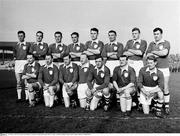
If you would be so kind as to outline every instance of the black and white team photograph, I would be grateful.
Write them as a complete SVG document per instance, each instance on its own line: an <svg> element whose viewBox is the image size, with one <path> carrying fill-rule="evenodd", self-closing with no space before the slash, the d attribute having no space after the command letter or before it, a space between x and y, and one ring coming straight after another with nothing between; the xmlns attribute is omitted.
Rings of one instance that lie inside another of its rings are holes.
<svg viewBox="0 0 180 136"><path fill-rule="evenodd" d="M105 135L116 134L131 134L144 133L153 134L180 133L180 33L180 1L176 0L126 0L28 0L0 0L0 91L0 132L2 135L19 134L45 134L74 135L101 134Z"/></svg>

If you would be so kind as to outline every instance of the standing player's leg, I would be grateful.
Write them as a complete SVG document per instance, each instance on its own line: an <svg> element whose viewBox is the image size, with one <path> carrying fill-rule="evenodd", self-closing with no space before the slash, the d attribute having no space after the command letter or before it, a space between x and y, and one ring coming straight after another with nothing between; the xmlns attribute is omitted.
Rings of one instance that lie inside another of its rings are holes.
<svg viewBox="0 0 180 136"><path fill-rule="evenodd" d="M169 76L165 76L167 77L164 77L164 97L165 109L165 113L168 114L169 114L170 110L169 109L170 95L169 90Z"/></svg>
<svg viewBox="0 0 180 136"><path fill-rule="evenodd" d="M17 92L17 94L18 98L16 102L21 102L22 100L22 96L21 98L22 92L22 83L21 79L22 75L21 73L15 73L16 78L17 82L17 88L16 86Z"/></svg>

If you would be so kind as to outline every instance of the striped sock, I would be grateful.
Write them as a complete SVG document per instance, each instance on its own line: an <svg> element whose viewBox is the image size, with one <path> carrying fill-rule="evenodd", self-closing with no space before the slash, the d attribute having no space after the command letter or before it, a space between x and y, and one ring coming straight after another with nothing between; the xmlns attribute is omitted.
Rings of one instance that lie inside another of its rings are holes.
<svg viewBox="0 0 180 136"><path fill-rule="evenodd" d="M163 101L162 100L158 100L157 103L156 109L157 111L161 111L162 105L163 105Z"/></svg>
<svg viewBox="0 0 180 136"><path fill-rule="evenodd" d="M168 94L164 94L164 101L165 107L169 107L170 96L169 92Z"/></svg>

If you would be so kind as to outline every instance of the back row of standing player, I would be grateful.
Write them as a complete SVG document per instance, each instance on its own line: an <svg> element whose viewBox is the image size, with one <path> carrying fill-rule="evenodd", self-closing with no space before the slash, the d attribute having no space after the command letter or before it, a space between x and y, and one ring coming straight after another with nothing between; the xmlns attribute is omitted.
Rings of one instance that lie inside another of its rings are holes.
<svg viewBox="0 0 180 136"><path fill-rule="evenodd" d="M17 81L17 88L18 100L22 99L21 98L21 89L22 91L21 82L21 78L24 67L26 63L26 58L28 52L32 53L41 65L45 65L45 56L49 53L53 55L53 60L55 64L59 67L63 62L63 58L66 54L70 54L72 61L80 64L80 57L82 52L87 54L91 64L95 65L95 59L97 55L101 55L103 58L106 65L110 70L111 77L112 76L114 68L119 65L118 58L123 54L128 56L128 65L135 69L136 77L138 77L139 71L144 65L143 62L143 57L146 51L146 55L149 56L154 55L157 59L157 68L163 73L164 77L164 96L165 110L168 114L169 110L169 103L170 97L168 84L169 80L170 72L169 74L168 56L170 48L170 43L162 38L163 30L160 28L155 28L153 31L154 37L154 41L149 44L147 49L147 41L140 39L140 31L137 27L132 29L132 35L133 39L128 41L124 49L123 44L116 41L116 36L117 36L116 32L112 30L108 32L109 40L110 42L104 45L102 41L98 40L98 34L99 32L97 28L93 28L90 30L91 40L83 44L79 42L79 34L76 32L72 32L71 36L73 43L67 46L61 42L62 40L62 32L55 32L54 35L56 42L48 46L47 43L42 42L43 38L43 32L39 31L36 34L36 42L32 44L25 42L25 34L23 31L19 31L18 34L19 42L15 46L14 50L15 64L15 69Z"/></svg>

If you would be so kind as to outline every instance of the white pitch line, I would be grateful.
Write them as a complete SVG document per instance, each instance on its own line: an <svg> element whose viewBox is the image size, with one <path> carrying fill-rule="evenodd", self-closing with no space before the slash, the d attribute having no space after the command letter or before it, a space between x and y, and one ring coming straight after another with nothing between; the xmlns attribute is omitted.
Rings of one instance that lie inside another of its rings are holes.
<svg viewBox="0 0 180 136"><path fill-rule="evenodd" d="M46 116L35 116L19 115L6 115L4 116L0 116L2 118L26 118L26 117L30 118L28 117L33 118L44 118L49 119L53 118L66 119L114 119L125 120L130 119L143 120L147 120L152 119L157 120L161 119L174 120L180 120L180 117L169 117L165 118L149 117L129 117L131 118L127 117L118 117L102 116L103 117L99 116L84 116L80 117L79 115L79 117L67 116L50 116L52 115Z"/></svg>

